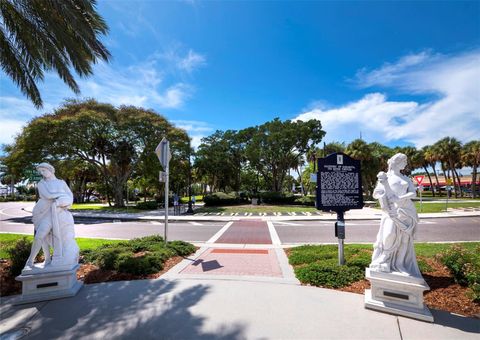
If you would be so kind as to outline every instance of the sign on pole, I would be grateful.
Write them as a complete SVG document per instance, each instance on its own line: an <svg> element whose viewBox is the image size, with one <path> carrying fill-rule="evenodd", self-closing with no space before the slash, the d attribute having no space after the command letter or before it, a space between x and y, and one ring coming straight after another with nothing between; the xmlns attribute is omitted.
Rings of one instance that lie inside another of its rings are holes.
<svg viewBox="0 0 480 340"><path fill-rule="evenodd" d="M171 155L169 145L169 141L164 137L161 141L157 146L155 150L155 152L161 164L164 169L167 167L169 162L171 158Z"/></svg>
<svg viewBox="0 0 480 340"><path fill-rule="evenodd" d="M418 185L421 185L423 181L425 176L423 175L418 175L414 177L414 178Z"/></svg>
<svg viewBox="0 0 480 340"><path fill-rule="evenodd" d="M168 205L169 184L169 163L171 156L169 145L169 141L164 137L161 141L156 147L155 152L164 170L163 172L161 171L159 175L159 182L165 182L165 220L164 235L164 239L165 243L167 242L168 226L168 210L169 204Z"/></svg>
<svg viewBox="0 0 480 340"><path fill-rule="evenodd" d="M360 167L360 161L353 159L347 155L342 153L334 153L326 157L318 159L317 176L316 207L318 210L329 211L335 211L337 214L337 221L335 224L335 235L338 239L339 244L338 251L339 264L344 265L344 254L345 224L344 217L345 211L352 209L363 209L363 198Z"/></svg>

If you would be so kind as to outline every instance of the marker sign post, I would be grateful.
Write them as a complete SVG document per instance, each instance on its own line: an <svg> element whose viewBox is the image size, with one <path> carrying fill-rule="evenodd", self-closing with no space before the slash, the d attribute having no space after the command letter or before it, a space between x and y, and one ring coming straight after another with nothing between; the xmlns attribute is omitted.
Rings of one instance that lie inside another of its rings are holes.
<svg viewBox="0 0 480 340"><path fill-rule="evenodd" d="M326 157L318 159L317 176L316 203L316 209L324 211L335 211L337 214L337 221L335 224L335 235L338 239L339 244L338 251L339 265L345 264L344 255L345 223L344 217L344 213L351 209L363 209L363 199L361 178L360 165L360 161L353 159L347 155L342 153L334 153Z"/></svg>
<svg viewBox="0 0 480 340"><path fill-rule="evenodd" d="M446 211L448 211L448 203L451 192L451 187L453 183L452 179L448 178L446 180L446 189L447 193L446 206Z"/></svg>
<svg viewBox="0 0 480 340"><path fill-rule="evenodd" d="M425 176L423 175L416 175L418 176L414 176L414 178L418 185L418 189L420 197L420 212L422 212L422 197L423 187L422 183L424 179Z"/></svg>
<svg viewBox="0 0 480 340"><path fill-rule="evenodd" d="M165 171L163 172L161 171L159 175L159 182L165 182L165 216L164 235L164 239L165 243L167 242L168 224L168 204L169 182L169 163L171 156L169 145L169 141L165 138L163 138L156 148L155 152L162 166Z"/></svg>

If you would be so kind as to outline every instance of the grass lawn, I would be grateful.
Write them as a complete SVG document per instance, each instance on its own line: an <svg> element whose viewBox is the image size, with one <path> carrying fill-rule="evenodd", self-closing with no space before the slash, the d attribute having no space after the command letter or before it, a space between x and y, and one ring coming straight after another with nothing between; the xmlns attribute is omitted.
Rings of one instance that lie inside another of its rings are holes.
<svg viewBox="0 0 480 340"><path fill-rule="evenodd" d="M314 207L300 206L286 206L264 205L257 206L249 205L240 205L238 206L210 207L203 207L195 210L196 213L217 213L222 212L227 214L234 213L267 213L280 212L284 213L289 212L314 212L318 210Z"/></svg>
<svg viewBox="0 0 480 340"><path fill-rule="evenodd" d="M138 209L134 206L132 206L121 208L111 207L107 205L100 203L81 203L83 204L74 203L70 209L71 210L94 210L100 212L108 212L127 213L125 212L132 213L136 213L145 212L145 210Z"/></svg>
<svg viewBox="0 0 480 340"><path fill-rule="evenodd" d="M188 203L189 199L188 195L180 198L180 203ZM195 200L196 202L200 202L203 201L203 195L195 195Z"/></svg>
<svg viewBox="0 0 480 340"><path fill-rule="evenodd" d="M33 235L11 234L6 234L0 233L0 259L8 259L8 255L6 251L9 247L13 246L18 240L24 237L30 240L33 240ZM122 242L124 241L117 240L95 239L85 238L76 238L77 243L79 246L81 251L86 250L91 250L95 249L104 244L113 244Z"/></svg>
<svg viewBox="0 0 480 340"><path fill-rule="evenodd" d="M445 211L446 206L446 202L422 202L422 209L420 209L420 202L416 200L415 204L417 212L428 213L441 212ZM480 202L465 202L451 201L449 200L448 204L448 208L471 208L475 207L476 208L480 207Z"/></svg>

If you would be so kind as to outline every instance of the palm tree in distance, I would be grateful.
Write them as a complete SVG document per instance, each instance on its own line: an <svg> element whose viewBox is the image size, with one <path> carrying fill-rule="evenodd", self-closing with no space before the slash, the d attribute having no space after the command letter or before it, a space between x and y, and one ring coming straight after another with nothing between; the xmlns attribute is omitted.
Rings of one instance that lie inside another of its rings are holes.
<svg viewBox="0 0 480 340"><path fill-rule="evenodd" d="M106 47L98 40L97 36L108 32L108 28L102 17L96 11L96 0L64 0L60 1L50 0L0 0L0 56L0 62L3 70L38 109L44 105L36 83L44 79L44 71L55 70L59 76L75 93L79 93L80 89L71 72L72 68L81 77L92 75L92 65L100 60L109 61L110 54Z"/></svg>
<svg viewBox="0 0 480 340"><path fill-rule="evenodd" d="M458 192L461 192L461 186L460 179L456 170L456 166L459 165L460 158L460 154L462 147L461 142L454 138L450 137L446 137L435 143L435 145L438 151L439 157L443 165L442 166L451 173L451 175L455 189L455 198L459 197L458 196ZM464 195L461 193L462 197Z"/></svg>
<svg viewBox="0 0 480 340"><path fill-rule="evenodd" d="M477 170L480 165L480 140L475 140L465 144L462 150L462 154L461 158L465 165L472 167L472 181L471 183L472 197L476 199L477 187L476 189L477 174Z"/></svg>
<svg viewBox="0 0 480 340"><path fill-rule="evenodd" d="M422 149L418 151L419 153L419 157L422 163L423 164L421 164L425 171L428 177L432 194L433 198L434 196L435 198L436 194L431 176L428 170L428 166L432 166L435 176L437 176L436 174L435 167L432 163L432 157L430 149L432 147L427 145L422 148ZM438 178L437 180L437 187L438 185Z"/></svg>

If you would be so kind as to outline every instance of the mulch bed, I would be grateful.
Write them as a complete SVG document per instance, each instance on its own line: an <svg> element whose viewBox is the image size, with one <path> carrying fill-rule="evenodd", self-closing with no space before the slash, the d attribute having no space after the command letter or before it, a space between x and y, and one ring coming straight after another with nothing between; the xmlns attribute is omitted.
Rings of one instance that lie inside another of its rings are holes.
<svg viewBox="0 0 480 340"><path fill-rule="evenodd" d="M431 271L423 274L424 279L430 287L430 290L424 294L424 300L427 306L432 309L442 310L465 316L480 318L480 303L472 301L468 296L469 289L458 284L454 280L448 269L436 259L423 257L418 257L429 265L432 269ZM363 295L366 289L370 289L370 282L365 279L352 283L351 285L336 289L336 290L354 293ZM292 250L287 248L285 252L288 258Z"/></svg>
<svg viewBox="0 0 480 340"><path fill-rule="evenodd" d="M448 269L435 259L422 257L422 260L428 263L432 269L431 271L423 274L424 279L430 287L430 290L424 294L424 300L427 306L432 309L442 310L461 315L472 317L479 317L480 313L480 303L473 302L467 295L469 288L458 285L454 280ZM364 294L365 289L370 289L370 282L367 280L361 280L343 288L339 288L338 290L360 294Z"/></svg>
<svg viewBox="0 0 480 340"><path fill-rule="evenodd" d="M81 265L77 273L77 278L87 284L114 281L132 280L151 279L158 278L184 259L182 256L175 256L165 261L163 270L154 274L146 275L135 275L108 270L103 270L92 264L88 263ZM3 259L0 263L0 296L6 296L10 295L21 294L21 282L17 281L9 274L10 262Z"/></svg>

